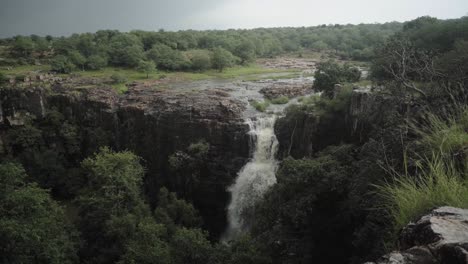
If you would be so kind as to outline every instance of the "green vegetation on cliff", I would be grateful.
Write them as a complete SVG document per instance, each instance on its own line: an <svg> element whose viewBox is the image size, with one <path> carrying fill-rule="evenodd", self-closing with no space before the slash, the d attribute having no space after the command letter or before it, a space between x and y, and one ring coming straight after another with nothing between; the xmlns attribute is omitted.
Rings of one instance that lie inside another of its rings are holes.
<svg viewBox="0 0 468 264"><path fill-rule="evenodd" d="M33 113L2 113L0 181L0 235L0 260L7 263L250 263L360 263L374 259L395 243L395 234L401 227L437 206L446 205L468 207L467 162L467 81L468 19L441 20L424 17L404 24L366 25L219 31L135 32L100 31L93 34L78 34L65 38L18 37L6 40L8 59L1 63L22 65L2 72L22 73L35 68L75 73L88 77L106 77L117 87L136 79L181 77L189 80L246 75L274 71L246 65L256 57L271 57L285 52L298 53L304 48L334 53L339 57L372 59L372 89L353 90L353 82L360 80L360 73L350 67L332 61L320 64L315 88L324 91L324 96L303 97L300 104L289 107L274 129L280 143L277 182L255 206L254 219L250 233L226 244L217 242L220 234L210 234L205 230L221 230L225 224L225 188L235 176L228 172L246 160L236 157L229 166L216 159L225 150L220 142L230 140L227 128L212 142L207 142L217 124L210 123L205 131L193 122L189 128L172 116L153 121L146 114L131 116L139 107L127 108L112 116L94 101L56 109L49 106L69 105L71 101L46 102ZM138 144L150 145L140 151L147 161L124 149ZM162 129L147 135L138 118L150 120L142 123ZM250 102L260 112L266 111L270 102ZM2 101L2 111L15 106L13 100ZM35 96L35 91L29 91L14 97ZM147 144L157 140L168 140L170 144ZM287 103L286 97L270 103ZM35 62L44 62L43 66L30 66ZM123 128L116 132L116 123Z"/></svg>

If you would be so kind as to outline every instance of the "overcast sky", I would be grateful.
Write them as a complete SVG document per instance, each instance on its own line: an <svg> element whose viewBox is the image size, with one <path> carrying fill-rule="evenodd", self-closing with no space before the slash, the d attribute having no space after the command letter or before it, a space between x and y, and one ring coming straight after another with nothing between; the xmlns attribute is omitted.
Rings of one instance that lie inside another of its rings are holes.
<svg viewBox="0 0 468 264"><path fill-rule="evenodd" d="M420 16L427 15L443 18L457 18L468 14L468 0L268 0L173 0L169 1L153 0L0 0L0 37L31 34L46 35L68 35L72 33L89 32L94 32L100 29L117 29L123 31L127 31L135 29L150 30L211 29L246 28L288 26L312 26L320 24L351 24L412 20Z"/></svg>

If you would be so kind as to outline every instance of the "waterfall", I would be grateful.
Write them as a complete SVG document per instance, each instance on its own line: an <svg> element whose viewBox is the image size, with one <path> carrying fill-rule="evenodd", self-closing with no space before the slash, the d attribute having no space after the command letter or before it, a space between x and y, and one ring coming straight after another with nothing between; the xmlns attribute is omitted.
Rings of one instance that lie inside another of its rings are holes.
<svg viewBox="0 0 468 264"><path fill-rule="evenodd" d="M278 148L278 142L274 132L274 126L276 119L276 115L258 117L254 120L248 118L247 123L250 128L249 134L251 141L251 147L252 158L239 172L235 182L228 190L231 194L231 201L228 207L228 228L224 236L223 240L228 241L234 238L241 233L248 230L250 223L249 219L251 218L253 206L276 181L275 173L278 165L275 159L275 155Z"/></svg>

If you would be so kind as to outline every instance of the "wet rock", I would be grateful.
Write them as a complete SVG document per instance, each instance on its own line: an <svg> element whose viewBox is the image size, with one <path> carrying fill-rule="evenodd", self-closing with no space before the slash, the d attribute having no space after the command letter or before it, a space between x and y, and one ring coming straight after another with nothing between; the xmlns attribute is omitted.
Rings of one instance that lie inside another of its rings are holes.
<svg viewBox="0 0 468 264"><path fill-rule="evenodd" d="M299 84L278 83L274 83L272 86L261 89L260 92L261 93L268 99L273 99L284 96L291 98L301 96L303 96L312 92L312 86L310 85Z"/></svg>
<svg viewBox="0 0 468 264"><path fill-rule="evenodd" d="M424 216L414 223L410 223L402 232L400 236L400 251L396 251L384 256L375 263L379 264L391 264L395 263L408 264L430 264L434 263L451 264L464 264L468 263L468 210L451 207L441 207L434 210L429 214Z"/></svg>

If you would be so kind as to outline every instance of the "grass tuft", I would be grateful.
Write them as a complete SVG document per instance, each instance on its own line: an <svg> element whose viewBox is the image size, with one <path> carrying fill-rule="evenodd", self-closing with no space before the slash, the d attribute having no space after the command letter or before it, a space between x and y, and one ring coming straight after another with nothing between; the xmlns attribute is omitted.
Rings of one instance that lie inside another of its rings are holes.
<svg viewBox="0 0 468 264"><path fill-rule="evenodd" d="M457 170L453 162L447 162L439 155L435 155L417 166L422 172L415 177L404 175L399 175L394 178L394 182L385 184L377 187L381 196L384 200L385 206L389 211L394 220L394 231L397 232L411 221L415 221L420 217L434 208L442 206L452 206L462 208L468 208L468 182L465 175Z"/></svg>
<svg viewBox="0 0 468 264"><path fill-rule="evenodd" d="M443 119L430 113L427 117L428 125L423 128L413 127L416 133L423 137L419 142L429 150L427 151L436 150L448 156L459 155L468 147L468 108L466 108L461 111L457 118Z"/></svg>

